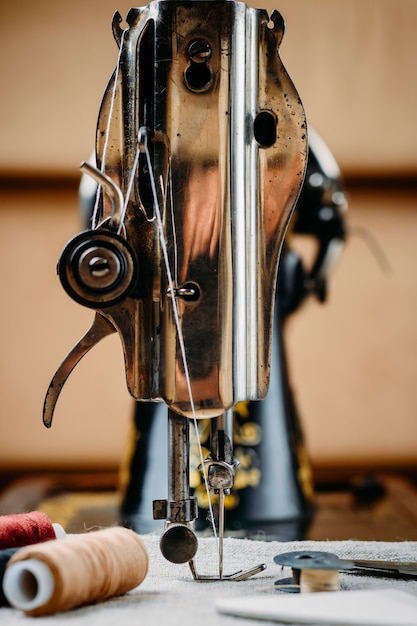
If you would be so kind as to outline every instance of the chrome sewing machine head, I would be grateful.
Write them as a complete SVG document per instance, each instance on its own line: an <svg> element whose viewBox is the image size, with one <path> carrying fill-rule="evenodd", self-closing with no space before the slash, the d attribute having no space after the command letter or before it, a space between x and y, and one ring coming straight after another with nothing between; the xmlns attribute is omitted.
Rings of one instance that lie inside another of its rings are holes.
<svg viewBox="0 0 417 626"><path fill-rule="evenodd" d="M129 10L126 30L120 29L121 15L115 13L112 30L119 48L118 62L104 96L98 120L95 167L83 165L102 189L98 194L91 229L76 236L64 249L57 268L63 285L72 298L97 312L92 327L64 360L51 382L45 402L44 423L50 427L56 401L64 383L74 366L101 338L117 331L123 344L128 390L136 400L163 402L168 406L168 499L154 502L154 518L166 520L166 529L160 541L163 554L174 563L190 562L195 579L201 580L192 561L198 547L192 524L198 512L189 487L189 423L200 418L212 418L211 457L200 462L208 490L217 492L219 499L219 578L240 579L260 570L223 576L222 562L223 496L232 485L235 465L228 423L231 408L239 401L264 398L268 389L272 319L278 262L284 235L304 177L307 151L306 121L300 99L277 54L284 31L283 19L277 11L270 15L233 0L155 1L144 7Z"/></svg>

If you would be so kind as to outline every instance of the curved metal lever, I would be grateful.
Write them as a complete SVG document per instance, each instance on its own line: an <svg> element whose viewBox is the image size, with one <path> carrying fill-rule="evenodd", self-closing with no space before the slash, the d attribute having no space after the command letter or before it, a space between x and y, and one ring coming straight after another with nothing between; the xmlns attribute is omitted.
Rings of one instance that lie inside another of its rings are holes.
<svg viewBox="0 0 417 626"><path fill-rule="evenodd" d="M83 161L80 166L80 169L87 174L100 185L101 185L111 202L112 209L112 213L109 224L112 229L117 230L120 226L122 218L123 203L124 205L123 195L120 189L111 178L86 161Z"/></svg>
<svg viewBox="0 0 417 626"><path fill-rule="evenodd" d="M67 355L58 368L48 388L45 399L43 411L43 423L47 428L51 428L54 411L58 398L67 379L75 367L80 361L89 351L93 347L102 339L107 336L116 332L115 327L105 318L101 314L96 313L93 323L86 333Z"/></svg>

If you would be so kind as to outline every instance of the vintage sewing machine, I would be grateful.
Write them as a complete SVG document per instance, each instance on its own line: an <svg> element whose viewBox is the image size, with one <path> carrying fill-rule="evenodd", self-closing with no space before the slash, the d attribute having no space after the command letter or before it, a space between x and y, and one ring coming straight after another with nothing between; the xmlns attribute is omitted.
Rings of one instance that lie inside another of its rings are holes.
<svg viewBox="0 0 417 626"><path fill-rule="evenodd" d="M198 513L195 499L190 495L190 426L197 431L199 420L210 419L210 454L204 458L200 445L200 468L208 500L216 493L219 566L217 579L242 580L263 568L225 575L223 569L224 499L232 488L236 467L230 423L233 409L239 402L259 400L267 395L270 373L271 334L278 264L285 233L304 179L307 157L307 126L301 101L277 53L285 30L280 13L253 9L233 0L166 0L129 10L123 30L118 12L113 19L113 33L119 48L117 64L104 95L97 125L96 168L86 163L81 168L99 184L90 228L74 237L64 249L57 268L63 287L74 300L96 311L92 326L60 365L48 389L44 410L44 425L51 426L55 405L65 381L79 360L101 339L117 331L123 344L128 390L136 401L162 403L167 407L168 457L168 498L154 501L153 518L166 521L160 551L173 563L189 562L195 580L213 579L198 574L193 560L199 546L193 525Z"/></svg>

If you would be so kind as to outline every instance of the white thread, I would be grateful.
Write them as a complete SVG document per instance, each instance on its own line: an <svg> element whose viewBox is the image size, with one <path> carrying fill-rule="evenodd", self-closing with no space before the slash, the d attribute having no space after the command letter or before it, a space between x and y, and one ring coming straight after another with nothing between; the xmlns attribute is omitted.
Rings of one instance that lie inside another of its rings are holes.
<svg viewBox="0 0 417 626"><path fill-rule="evenodd" d="M172 183L171 163L171 159L169 159L169 170L168 168L169 186L170 200L169 205L171 208L171 218L173 225L173 231L174 247L173 245L174 253L174 268L175 280L178 281L178 265L177 242L175 218L173 208ZM162 186L162 176L160 180L161 188Z"/></svg>
<svg viewBox="0 0 417 626"><path fill-rule="evenodd" d="M159 233L161 247L164 259L170 292L172 295L172 300L174 316L177 331L184 371L190 402L200 459L208 501L211 522L216 543L218 546L218 540L215 523L213 510L210 497L209 488L202 449L198 431L198 425L192 393L191 384L186 356L184 343L175 294L172 276L170 268L168 254L163 232L163 225L153 173L153 169L148 149L145 141L145 151L150 178L152 192L154 199L155 210Z"/></svg>
<svg viewBox="0 0 417 626"><path fill-rule="evenodd" d="M139 159L140 153L139 146L136 151L132 169L129 179L125 197L124 204L121 215L120 224L118 230L118 235L121 232L129 201L134 180L134 176L136 171Z"/></svg>
<svg viewBox="0 0 417 626"><path fill-rule="evenodd" d="M119 75L121 56L124 39L125 30L123 30L121 38L116 67L109 111L106 128L105 140L103 148L101 164L101 171L104 173L106 157L108 146L110 132L110 128L112 119ZM92 229L97 228L98 212L100 193L100 186L98 186L96 196L93 213L91 221Z"/></svg>

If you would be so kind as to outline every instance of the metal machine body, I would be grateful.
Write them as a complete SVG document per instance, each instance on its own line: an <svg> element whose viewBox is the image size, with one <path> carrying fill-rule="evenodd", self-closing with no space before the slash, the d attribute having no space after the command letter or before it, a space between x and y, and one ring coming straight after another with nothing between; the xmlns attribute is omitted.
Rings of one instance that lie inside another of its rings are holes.
<svg viewBox="0 0 417 626"><path fill-rule="evenodd" d="M195 579L205 579L196 573L193 558L198 548L193 526L197 511L189 486L189 423L206 417L212 421L211 454L200 462L207 490L217 492L219 500L219 539L223 532L223 499L233 484L235 462L228 415L239 401L264 399L269 386L271 335L278 263L285 232L303 182L307 156L307 128L302 104L278 54L284 30L283 18L276 11L271 15L233 0L157 1L129 11L126 30L120 29L121 15L115 13L112 30L119 48L118 63L104 95L97 126L96 168L84 164L84 168L100 185L91 227L66 244L57 268L63 286L74 300L96 311L94 324L63 362L52 380L45 400L44 423L50 427L58 395L75 364L102 338L117 331L123 346L128 390L136 401L163 402L168 408L168 498L154 503L154 518L167 520L161 543L162 553L172 562L190 562ZM219 541L219 578L224 578L222 545Z"/></svg>

